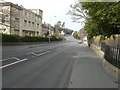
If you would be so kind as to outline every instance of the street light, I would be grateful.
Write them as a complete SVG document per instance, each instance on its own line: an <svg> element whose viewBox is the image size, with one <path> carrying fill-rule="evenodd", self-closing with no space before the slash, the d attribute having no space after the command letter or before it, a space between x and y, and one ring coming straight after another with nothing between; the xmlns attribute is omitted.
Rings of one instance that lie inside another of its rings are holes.
<svg viewBox="0 0 120 90"><path fill-rule="evenodd" d="M49 29L48 33L49 31L49 41L48 41L50 44L50 27L51 27L49 23L49 27L48 25Z"/></svg>
<svg viewBox="0 0 120 90"><path fill-rule="evenodd" d="M51 16L50 18L50 23L48 27L49 29L49 41L48 41L50 44L50 37L51 25ZM56 17L55 15L54 17Z"/></svg>

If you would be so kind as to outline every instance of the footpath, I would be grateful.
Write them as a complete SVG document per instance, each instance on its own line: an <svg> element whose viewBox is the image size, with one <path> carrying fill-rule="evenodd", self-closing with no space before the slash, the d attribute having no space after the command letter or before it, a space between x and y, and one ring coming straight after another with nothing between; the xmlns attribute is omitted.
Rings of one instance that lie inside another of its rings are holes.
<svg viewBox="0 0 120 90"><path fill-rule="evenodd" d="M76 57L73 69L69 85L69 88L118 88L118 81L113 78L104 70L103 65L103 61L95 54L93 50L92 51L89 47L82 45L81 45L79 49L80 51Z"/></svg>

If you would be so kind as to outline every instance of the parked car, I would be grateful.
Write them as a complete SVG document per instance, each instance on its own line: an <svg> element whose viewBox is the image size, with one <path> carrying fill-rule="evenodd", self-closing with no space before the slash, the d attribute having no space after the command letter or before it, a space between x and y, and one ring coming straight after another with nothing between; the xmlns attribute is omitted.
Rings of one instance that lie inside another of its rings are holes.
<svg viewBox="0 0 120 90"><path fill-rule="evenodd" d="M86 36L83 40L83 43L87 45L88 45L87 39Z"/></svg>
<svg viewBox="0 0 120 90"><path fill-rule="evenodd" d="M79 40L78 43L81 44L83 43L83 40Z"/></svg>

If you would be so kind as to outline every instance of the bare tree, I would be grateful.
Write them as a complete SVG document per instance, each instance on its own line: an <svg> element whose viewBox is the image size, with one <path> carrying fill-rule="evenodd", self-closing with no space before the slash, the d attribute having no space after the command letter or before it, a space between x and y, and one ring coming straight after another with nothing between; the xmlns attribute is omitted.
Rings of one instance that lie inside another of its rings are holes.
<svg viewBox="0 0 120 90"><path fill-rule="evenodd" d="M10 22L9 24L10 20L10 8L8 7L4 7L3 3L6 2L4 0L0 0L0 32L3 33L4 33L6 27L10 27Z"/></svg>
<svg viewBox="0 0 120 90"><path fill-rule="evenodd" d="M77 2L74 3L76 4L70 5L71 9L71 10L68 11L67 16L68 14L72 16L72 18L73 22L77 22L78 23L86 21L88 18L87 14L86 16L87 10L83 10L79 1ZM82 20L82 21L79 20L83 19Z"/></svg>

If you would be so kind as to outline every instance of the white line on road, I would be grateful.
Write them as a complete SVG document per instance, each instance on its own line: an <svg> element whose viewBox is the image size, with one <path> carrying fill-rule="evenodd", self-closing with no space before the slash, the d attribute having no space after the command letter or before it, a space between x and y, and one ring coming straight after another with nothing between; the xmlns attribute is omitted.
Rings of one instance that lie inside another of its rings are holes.
<svg viewBox="0 0 120 90"><path fill-rule="evenodd" d="M28 58L24 58L26 59L22 59L22 60L11 63L0 67L0 69L13 65L24 61L28 60Z"/></svg>
<svg viewBox="0 0 120 90"><path fill-rule="evenodd" d="M12 57L10 58L8 58L1 60L0 61L4 61L14 58Z"/></svg>
<svg viewBox="0 0 120 90"><path fill-rule="evenodd" d="M52 51L48 51L41 53L36 56L39 56L43 55L50 52Z"/></svg>
<svg viewBox="0 0 120 90"><path fill-rule="evenodd" d="M37 53L36 55L33 51L32 53L27 54L29 55L32 54L32 55L37 56Z"/></svg>
<svg viewBox="0 0 120 90"><path fill-rule="evenodd" d="M45 51L43 50L38 50L40 51L36 51L36 52Z"/></svg>
<svg viewBox="0 0 120 90"><path fill-rule="evenodd" d="M34 56L37 56L37 54L33 53Z"/></svg>
<svg viewBox="0 0 120 90"><path fill-rule="evenodd" d="M39 54L35 54L41 51L45 51L44 50L40 50L38 51L29 53L27 54L32 54L36 56L40 56L50 52L52 51L47 51Z"/></svg>
<svg viewBox="0 0 120 90"><path fill-rule="evenodd" d="M12 59L21 60L19 58L15 57L10 57L12 58L8 58L1 60L0 61L6 61L10 59Z"/></svg>
<svg viewBox="0 0 120 90"><path fill-rule="evenodd" d="M29 56L29 54L33 54L41 51L45 51L43 50L39 50L39 51L27 53Z"/></svg>
<svg viewBox="0 0 120 90"><path fill-rule="evenodd" d="M20 60L19 58L13 57L13 59Z"/></svg>
<svg viewBox="0 0 120 90"><path fill-rule="evenodd" d="M14 62L0 67L0 69L13 65L27 60L29 59L27 58L21 60L15 57L11 57L11 58L4 59L4 60L13 59L13 58L17 60L20 60L15 62ZM35 54L33 55L39 56L43 55L47 53L50 53L52 51L48 51L44 52L40 54Z"/></svg>

